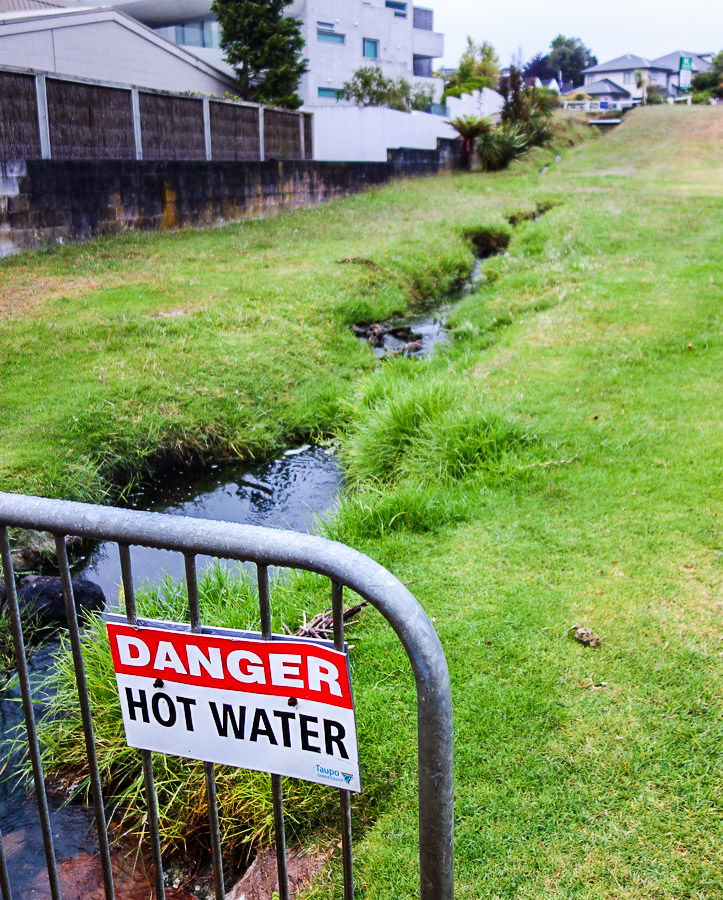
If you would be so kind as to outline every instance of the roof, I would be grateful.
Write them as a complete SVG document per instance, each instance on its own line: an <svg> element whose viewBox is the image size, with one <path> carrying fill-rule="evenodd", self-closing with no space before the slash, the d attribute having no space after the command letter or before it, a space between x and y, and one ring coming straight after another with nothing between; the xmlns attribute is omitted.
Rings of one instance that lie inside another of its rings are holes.
<svg viewBox="0 0 723 900"><path fill-rule="evenodd" d="M646 69L655 68L664 70L664 66L654 63L647 59L633 54L627 54L612 60L589 67L583 70L583 74L600 73L618 71Z"/></svg>
<svg viewBox="0 0 723 900"><path fill-rule="evenodd" d="M71 4L62 0L0 0L0 13L8 13L34 11L56 8L64 8Z"/></svg>
<svg viewBox="0 0 723 900"><path fill-rule="evenodd" d="M679 50L675 50L668 54L652 61L653 65L657 67L663 67L675 72L679 71L679 65L680 57L690 57L692 60L693 71L697 72L710 70L711 65L708 61L704 59L699 55L691 51Z"/></svg>
<svg viewBox="0 0 723 900"><path fill-rule="evenodd" d="M608 79L603 79L592 83L581 86L579 90L591 96L609 94L616 94L625 97L631 97L629 91Z"/></svg>
<svg viewBox="0 0 723 900"><path fill-rule="evenodd" d="M219 82L219 87L235 88L234 82L226 72L187 49L168 40L122 11L109 7L74 6L61 8L48 2L47 6L0 13L0 37L7 37L56 28L92 25L102 22L112 21L153 45L159 50L175 57L198 72ZM81 73L58 68L54 72L72 77ZM90 80L121 82L120 79L94 78ZM176 90L151 84L143 86L164 90ZM124 78L122 83L137 83ZM18 2L18 0L0 0L0 2Z"/></svg>

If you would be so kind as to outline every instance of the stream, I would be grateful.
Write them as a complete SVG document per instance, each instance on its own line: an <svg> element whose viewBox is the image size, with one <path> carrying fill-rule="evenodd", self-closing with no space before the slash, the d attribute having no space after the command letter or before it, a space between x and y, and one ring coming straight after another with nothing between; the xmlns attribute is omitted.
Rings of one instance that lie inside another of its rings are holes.
<svg viewBox="0 0 723 900"><path fill-rule="evenodd" d="M305 445L288 450L277 459L254 465L210 466L202 471L173 470L151 491L140 492L131 498L130 508L179 515L312 532L316 521L332 510L343 481L343 471L332 450L318 446ZM14 900L42 900L49 895L36 805L12 777L13 759L6 759L0 779L0 822ZM415 314L353 329L360 339L371 344L377 357L397 354L426 356L451 339L446 327L447 315L461 295L471 292L484 277L479 259L461 290L452 299L434 300L417 307ZM97 850L92 813L83 805L62 805L61 801L49 796L52 829L59 863ZM109 607L117 606L120 581L120 562L116 543L100 542L86 558L75 560L73 572L101 585ZM179 580L185 577L183 554L135 546L130 548L135 585L157 580L167 574ZM0 740L7 737L23 719L18 688L11 683L0 695ZM31 673L39 683L52 666L58 644L52 640L38 649L30 659ZM43 691L48 688L35 688L36 715L42 715ZM210 562L210 557L197 557L199 571ZM379 328L372 340L369 331Z"/></svg>
<svg viewBox="0 0 723 900"><path fill-rule="evenodd" d="M212 466L200 473L175 470L151 494L138 494L130 505L134 508L179 515L305 531L313 530L316 519L329 512L338 495L344 474L334 454L326 448L305 445L288 451L275 460L254 465ZM40 829L36 805L12 776L14 759L6 759L0 779L0 822L14 900L40 900L49 897ZM97 851L93 814L82 804L65 805L51 795L48 800L58 863ZM75 562L75 572L101 585L109 606L116 606L119 597L120 561L116 543L106 542L98 544L87 558ZM157 580L167 573L178 580L185 577L183 554L141 547L131 547L134 584ZM10 736L23 718L19 690L13 683L0 694L0 739ZM40 685L53 664L58 641L48 641L31 656L29 666L34 685ZM47 689L35 686L36 716L40 714ZM199 571L212 560L208 557L197 557Z"/></svg>

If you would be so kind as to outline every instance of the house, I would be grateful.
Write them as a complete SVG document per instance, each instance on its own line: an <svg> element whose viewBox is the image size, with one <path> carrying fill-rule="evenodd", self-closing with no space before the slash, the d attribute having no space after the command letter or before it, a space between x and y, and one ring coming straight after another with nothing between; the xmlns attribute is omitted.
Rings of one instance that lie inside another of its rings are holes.
<svg viewBox="0 0 723 900"><path fill-rule="evenodd" d="M433 78L433 60L443 55L443 35L433 31L433 9L417 7L406 0L293 0L287 8L288 14L301 20L301 32L305 42L304 55L309 61L309 70L302 78L298 91L306 107L337 106L340 90L358 68L371 65L379 66L387 77L403 77L412 83L434 87L436 100L444 90L442 80ZM114 7L126 13L221 71L232 72L224 61L220 43L220 26L210 10L212 0L185 0L178 2L163 0L115 0Z"/></svg>
<svg viewBox="0 0 723 900"><path fill-rule="evenodd" d="M662 67L653 65L648 59L632 54L627 54L612 60L589 67L583 70L584 81L581 89L590 94L588 88L594 85L599 86L606 82L610 83L627 94L626 98L633 103L642 100L646 84L667 84L667 70ZM639 81L643 82L638 86Z"/></svg>
<svg viewBox="0 0 723 900"><path fill-rule="evenodd" d="M652 61L636 55L629 54L583 69L584 82L579 88L597 99L602 99L602 92L606 81L611 83L614 87L627 93L627 98L621 98L633 104L640 102L646 89L652 87L669 96L677 96L681 86L681 71L691 71L692 75L710 68L710 64L696 54L683 51L675 51ZM682 70L682 59L690 60L691 70ZM593 93L589 90L594 87Z"/></svg>
<svg viewBox="0 0 723 900"><path fill-rule="evenodd" d="M547 90L549 90L557 94L561 94L561 87L557 79L553 78L552 79L542 80L542 87Z"/></svg>
<svg viewBox="0 0 723 900"><path fill-rule="evenodd" d="M38 0L9 0L13 3L32 7L23 11L0 12L0 66L27 69L103 82L131 84L159 90L222 94L233 89L233 81L230 77L183 48L170 42L149 28L117 9L84 7L65 8L48 4L41 6ZM8 0L1 0L8 7Z"/></svg>
<svg viewBox="0 0 723 900"><path fill-rule="evenodd" d="M669 96L676 96L690 86L690 82L696 74L707 71L711 68L712 54L696 54L690 51L677 50L652 61L654 65L661 66L667 69L669 73L667 85L667 92ZM690 69L681 69L681 63L684 59L690 61ZM685 76L688 71L690 75Z"/></svg>
<svg viewBox="0 0 723 900"><path fill-rule="evenodd" d="M604 103L619 103L632 102L631 93L627 90L614 82L610 79L601 79L573 89L567 93L566 99L574 99L577 93L581 93L585 94L586 98Z"/></svg>

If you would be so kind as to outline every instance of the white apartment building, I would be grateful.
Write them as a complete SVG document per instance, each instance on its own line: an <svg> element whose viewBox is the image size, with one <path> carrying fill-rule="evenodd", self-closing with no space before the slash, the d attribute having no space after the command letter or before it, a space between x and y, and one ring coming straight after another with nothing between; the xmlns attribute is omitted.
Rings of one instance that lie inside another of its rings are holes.
<svg viewBox="0 0 723 900"><path fill-rule="evenodd" d="M433 31L433 9L414 6L406 0L293 0L287 8L288 14L302 21L301 31L305 42L304 55L309 61L309 71L302 79L298 90L306 107L337 105L338 92L358 68L365 65L378 65L387 77L403 77L412 82L434 87L436 97L442 94L442 80L432 78L433 59L443 55L443 35ZM155 30L162 36L193 53L211 65L229 73L220 45L220 27L210 10L211 0L111 0L110 4ZM76 0L80 3L90 3L94 0Z"/></svg>
<svg viewBox="0 0 723 900"><path fill-rule="evenodd" d="M435 87L435 99L442 94L443 85L440 79L434 79L432 73L434 59L443 55L443 35L433 31L433 9L414 6L405 0L294 0L288 8L289 13L302 21L302 32L305 42L304 54L309 59L309 72L301 79L300 92L306 106L321 106L336 105L338 95L345 82L349 81L356 70L363 66L379 66L387 77L403 77L410 82Z"/></svg>

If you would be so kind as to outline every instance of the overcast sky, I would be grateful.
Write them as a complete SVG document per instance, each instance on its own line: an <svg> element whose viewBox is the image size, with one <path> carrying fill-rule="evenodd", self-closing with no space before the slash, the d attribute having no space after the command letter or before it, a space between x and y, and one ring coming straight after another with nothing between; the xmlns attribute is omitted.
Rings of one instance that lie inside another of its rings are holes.
<svg viewBox="0 0 723 900"><path fill-rule="evenodd" d="M702 3L683 3L678 0L605 0L597 4L584 0L483 0L418 0L418 5L434 8L434 30L445 34L445 54L441 65L455 66L465 46L467 34L477 42L489 41L497 51L502 65L508 65L521 47L524 62L538 52L547 53L551 40L558 34L580 38L602 62L627 53L653 58L681 49L696 52L717 52L723 48L723 1L712 0Z"/></svg>

